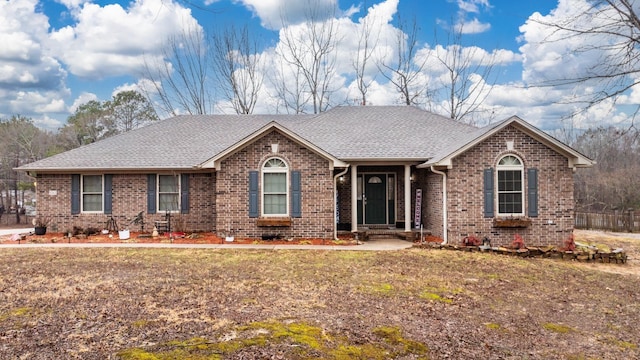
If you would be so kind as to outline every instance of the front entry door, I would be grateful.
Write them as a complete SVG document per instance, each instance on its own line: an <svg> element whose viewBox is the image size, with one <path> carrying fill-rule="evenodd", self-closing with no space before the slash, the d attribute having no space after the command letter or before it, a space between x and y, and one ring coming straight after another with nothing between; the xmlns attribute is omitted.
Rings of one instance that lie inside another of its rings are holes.
<svg viewBox="0 0 640 360"><path fill-rule="evenodd" d="M387 196L386 192L387 188L387 176L384 174L365 174L364 179L364 200L365 224L387 224Z"/></svg>

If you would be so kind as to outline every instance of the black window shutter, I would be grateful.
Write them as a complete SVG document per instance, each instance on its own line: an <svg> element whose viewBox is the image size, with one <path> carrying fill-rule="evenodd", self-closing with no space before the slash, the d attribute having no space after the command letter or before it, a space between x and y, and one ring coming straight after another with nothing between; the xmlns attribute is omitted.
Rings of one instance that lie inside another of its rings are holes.
<svg viewBox="0 0 640 360"><path fill-rule="evenodd" d="M71 214L80 214L80 174L72 174L71 177Z"/></svg>
<svg viewBox="0 0 640 360"><path fill-rule="evenodd" d="M104 213L107 214L112 214L112 179L113 175L109 174L105 174L104 177Z"/></svg>
<svg viewBox="0 0 640 360"><path fill-rule="evenodd" d="M484 218L490 218L494 216L494 182L493 169L489 168L484 170L484 183L483 187L484 191Z"/></svg>
<svg viewBox="0 0 640 360"><path fill-rule="evenodd" d="M538 170L535 168L530 168L527 170L528 194L528 217L538 217Z"/></svg>
<svg viewBox="0 0 640 360"><path fill-rule="evenodd" d="M301 175L300 171L292 171L291 174L291 217L302 217L301 204Z"/></svg>
<svg viewBox="0 0 640 360"><path fill-rule="evenodd" d="M256 218L259 216L258 203L258 180L259 182L258 175L259 175L257 171L249 171L249 218Z"/></svg>
<svg viewBox="0 0 640 360"><path fill-rule="evenodd" d="M188 174L181 174L181 213L185 214L189 213L189 206L190 208L189 199L189 185L190 175Z"/></svg>
<svg viewBox="0 0 640 360"><path fill-rule="evenodd" d="M156 214L156 183L157 179L156 174L148 174L147 177L147 214Z"/></svg>

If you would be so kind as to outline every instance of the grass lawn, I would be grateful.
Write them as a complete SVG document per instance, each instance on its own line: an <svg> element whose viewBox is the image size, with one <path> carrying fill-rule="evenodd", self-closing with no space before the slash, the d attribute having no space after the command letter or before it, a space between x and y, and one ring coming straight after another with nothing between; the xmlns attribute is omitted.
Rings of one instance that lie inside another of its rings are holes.
<svg viewBox="0 0 640 360"><path fill-rule="evenodd" d="M640 287L637 251L640 240L604 237L585 232L585 236L624 247L632 255L628 264L591 264L545 259L524 259L493 254L421 249L386 252L271 250L129 249L73 249L66 248L20 249L0 248L0 359L250 359L254 358L313 359L616 359L640 358Z"/></svg>

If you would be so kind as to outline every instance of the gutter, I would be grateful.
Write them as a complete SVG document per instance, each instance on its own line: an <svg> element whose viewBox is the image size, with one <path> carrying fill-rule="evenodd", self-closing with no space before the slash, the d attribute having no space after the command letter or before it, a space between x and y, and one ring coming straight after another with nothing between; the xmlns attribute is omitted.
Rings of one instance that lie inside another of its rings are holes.
<svg viewBox="0 0 640 360"><path fill-rule="evenodd" d="M443 181L443 186L442 184L443 190L443 241L442 243L443 245L448 243L448 239L447 224L448 220L447 207L447 178L446 173L435 169L433 165L429 167L431 171L436 174L442 175Z"/></svg>
<svg viewBox="0 0 640 360"><path fill-rule="evenodd" d="M334 186L333 207L333 212L334 234L334 240L338 240L337 233L337 203L336 199L337 191L337 184L338 178L344 175L348 172L350 164L347 164L347 165L343 171L339 173L334 176Z"/></svg>

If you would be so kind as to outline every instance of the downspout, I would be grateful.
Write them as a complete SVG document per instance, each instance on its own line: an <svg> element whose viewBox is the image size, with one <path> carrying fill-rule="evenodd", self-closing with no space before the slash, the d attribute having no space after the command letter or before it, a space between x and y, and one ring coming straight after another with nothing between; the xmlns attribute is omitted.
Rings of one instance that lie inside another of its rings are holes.
<svg viewBox="0 0 640 360"><path fill-rule="evenodd" d="M448 223L447 206L447 181L446 173L435 169L433 165L430 168L431 171L436 174L442 175L443 181L442 188L443 186L443 244L447 244L448 242L447 221Z"/></svg>
<svg viewBox="0 0 640 360"><path fill-rule="evenodd" d="M334 240L338 240L337 233L337 203L336 199L337 193L337 183L339 178L347 173L350 165L346 165L348 166L343 171L339 173L334 176L334 186L333 207L333 212Z"/></svg>

